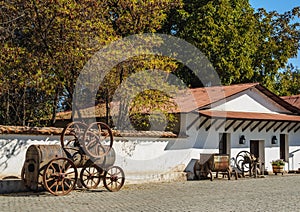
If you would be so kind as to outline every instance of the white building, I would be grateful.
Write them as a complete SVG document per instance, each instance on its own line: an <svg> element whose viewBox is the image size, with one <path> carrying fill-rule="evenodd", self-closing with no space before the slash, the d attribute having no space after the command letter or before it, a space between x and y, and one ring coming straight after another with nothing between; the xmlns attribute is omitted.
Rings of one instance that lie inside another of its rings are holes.
<svg viewBox="0 0 300 212"><path fill-rule="evenodd" d="M259 157L262 162L261 170L271 171L271 160L282 159L287 162L285 170L298 170L300 166L300 109L296 107L274 94L257 83L217 87L212 87L191 89L183 97L182 95L176 99L180 109L180 131L178 137L174 138L168 136L162 137L154 133L141 136L127 134L122 137L115 137L114 146L117 155L116 164L123 168L128 181L156 181L180 179L185 178L185 172L192 172L195 160L199 158L200 153L225 153L234 158L241 150L247 150ZM44 135L24 135L19 130L3 131L0 140L0 145L5 148L0 148L0 167L2 175L19 175L25 156L26 149L30 144L53 143L59 144L59 137L50 130ZM10 150L17 147L14 152ZM14 134L18 131L18 135Z"/></svg>

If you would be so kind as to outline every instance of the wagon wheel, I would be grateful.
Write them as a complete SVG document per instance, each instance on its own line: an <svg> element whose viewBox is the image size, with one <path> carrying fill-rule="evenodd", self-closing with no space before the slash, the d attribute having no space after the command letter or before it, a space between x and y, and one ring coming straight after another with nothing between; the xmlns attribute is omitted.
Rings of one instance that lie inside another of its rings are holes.
<svg viewBox="0 0 300 212"><path fill-rule="evenodd" d="M113 167L109 167L108 169L105 173L105 175L103 179L104 187L108 190L112 192L119 191L123 185L125 181L125 175L123 171L120 167L116 166L111 166Z"/></svg>
<svg viewBox="0 0 300 212"><path fill-rule="evenodd" d="M80 141L82 141L84 136L84 132L86 131L87 127L88 126L84 123L80 122L72 122L66 125L61 134L61 138L60 139L62 148L66 148L79 147Z"/></svg>
<svg viewBox="0 0 300 212"><path fill-rule="evenodd" d="M236 164L238 169L242 172L245 171L243 172L248 172L249 170L249 160L252 160L252 156L250 152L246 151L241 151L237 154L236 159Z"/></svg>
<svg viewBox="0 0 300 212"><path fill-rule="evenodd" d="M88 126L88 127L84 134L84 141L82 145L83 149L84 149L85 153L94 158L99 158L104 156L108 154L108 153L111 149L113 144L113 134L109 126L106 124L102 122L95 122Z"/></svg>
<svg viewBox="0 0 300 212"><path fill-rule="evenodd" d="M80 179L83 186L88 189L93 189L97 188L99 184L101 179L103 176L103 170L100 168L95 164L94 164L90 166L83 167L80 173Z"/></svg>
<svg viewBox="0 0 300 212"><path fill-rule="evenodd" d="M43 183L46 190L47 190L54 195L65 195L67 194L74 189L76 184L78 175L77 170L74 164L70 159L66 158L55 158L50 161L47 165L44 171L43 178Z"/></svg>

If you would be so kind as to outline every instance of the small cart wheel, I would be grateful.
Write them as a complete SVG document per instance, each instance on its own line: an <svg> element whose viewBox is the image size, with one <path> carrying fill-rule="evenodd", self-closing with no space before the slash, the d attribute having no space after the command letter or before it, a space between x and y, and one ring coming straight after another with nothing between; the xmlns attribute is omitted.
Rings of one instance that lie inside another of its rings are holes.
<svg viewBox="0 0 300 212"><path fill-rule="evenodd" d="M108 125L102 122L95 122L88 126L88 127L84 134L84 141L82 145L83 149L84 149L85 153L93 158L100 158L107 155L111 149L113 144L113 135L112 131Z"/></svg>
<svg viewBox="0 0 300 212"><path fill-rule="evenodd" d="M104 180L103 178L104 187L108 190L112 192L119 191L123 185L125 181L125 175L123 171L120 167L116 166L111 166L113 167L109 167L105 173Z"/></svg>
<svg viewBox="0 0 300 212"><path fill-rule="evenodd" d="M80 142L83 140L84 134L87 128L87 126L85 123L79 122L72 122L68 124L67 124L63 131L62 131L60 139L62 148L66 148L79 147Z"/></svg>
<svg viewBox="0 0 300 212"><path fill-rule="evenodd" d="M100 168L95 164L94 164L90 166L83 167L80 173L80 179L83 186L88 189L93 189L97 188L99 184L101 179L103 176L103 170Z"/></svg>
<svg viewBox="0 0 300 212"><path fill-rule="evenodd" d="M47 165L44 171L43 178L43 182L45 189L49 191L51 194L56 195L65 195L67 194L74 189L77 181L78 175L77 170L74 164L70 159L66 158L55 158L50 161Z"/></svg>

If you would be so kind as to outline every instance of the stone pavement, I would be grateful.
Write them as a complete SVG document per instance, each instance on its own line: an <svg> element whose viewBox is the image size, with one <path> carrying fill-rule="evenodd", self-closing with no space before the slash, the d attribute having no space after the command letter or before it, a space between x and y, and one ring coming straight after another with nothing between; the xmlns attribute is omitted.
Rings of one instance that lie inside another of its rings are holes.
<svg viewBox="0 0 300 212"><path fill-rule="evenodd" d="M159 183L132 185L125 185L121 191L112 193L107 191L102 187L98 190L76 190L65 196L53 196L47 192L32 193L32 192L0 195L0 210L5 212L16 211L28 211L32 212L37 211L299 211L300 205L300 175L280 175L276 176L266 176L266 178L248 179L250 178L235 180L217 179L212 182L207 180L203 181L192 181L165 183Z"/></svg>

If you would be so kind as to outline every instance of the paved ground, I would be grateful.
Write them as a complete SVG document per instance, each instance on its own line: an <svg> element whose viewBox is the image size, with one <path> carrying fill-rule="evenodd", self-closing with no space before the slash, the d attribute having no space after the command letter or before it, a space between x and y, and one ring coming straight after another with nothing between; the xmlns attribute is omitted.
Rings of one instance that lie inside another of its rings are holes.
<svg viewBox="0 0 300 212"><path fill-rule="evenodd" d="M300 175L280 175L278 176L267 176L266 178L254 179L246 179L232 180L218 179L211 182L207 180L203 181L195 181L133 185L127 185L119 192L112 193L102 189L90 191L84 190L77 190L72 192L66 196L55 197L46 192L34 193L24 193L4 195L0 195L0 211L8 212L13 211L96 211L199 211L299 211L300 207Z"/></svg>

